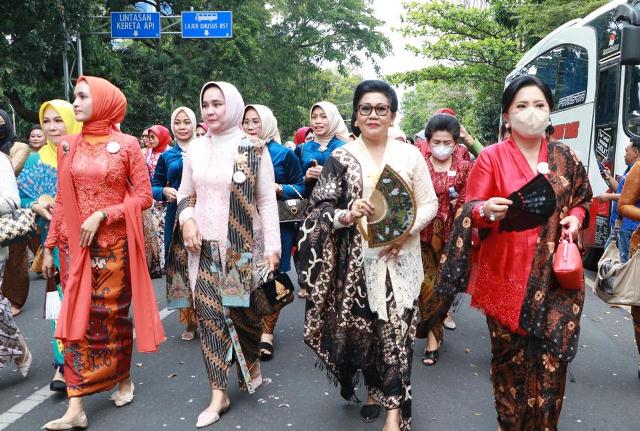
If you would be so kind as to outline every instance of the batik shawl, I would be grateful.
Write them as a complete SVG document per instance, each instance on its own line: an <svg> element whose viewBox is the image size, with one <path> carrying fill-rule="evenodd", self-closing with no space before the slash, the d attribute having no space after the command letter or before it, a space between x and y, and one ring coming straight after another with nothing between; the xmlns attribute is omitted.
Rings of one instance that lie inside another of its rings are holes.
<svg viewBox="0 0 640 431"><path fill-rule="evenodd" d="M547 176L555 192L557 200L557 208L546 224L541 226L540 235L527 285L526 292L520 315L520 326L528 335L541 339L542 349L557 356L561 361L571 361L576 355L580 326L580 320L584 299L584 291L563 289L559 287L552 269L553 256L561 234L560 222L574 206L589 209L592 193L587 174L582 164L571 149L562 143L550 141L548 145L548 162L550 171ZM438 294L453 295L466 291L471 268L472 242L472 212L478 201L473 201L464 205L456 217L451 235L440 262L440 269L436 284ZM583 228L587 227L588 219L587 215Z"/></svg>
<svg viewBox="0 0 640 431"><path fill-rule="evenodd" d="M375 331L376 319L369 306L363 266L362 237L355 227L336 230L333 225L337 211L349 208L351 203L363 195L361 164L348 152L338 148L324 166L322 175L315 187L311 199L312 208L301 229L298 240L302 279L298 281L310 294L307 303L304 328L304 341L318 356L333 382L341 385L341 395L348 400L355 400L354 388L358 382L358 370L367 368L375 363L379 346Z"/></svg>

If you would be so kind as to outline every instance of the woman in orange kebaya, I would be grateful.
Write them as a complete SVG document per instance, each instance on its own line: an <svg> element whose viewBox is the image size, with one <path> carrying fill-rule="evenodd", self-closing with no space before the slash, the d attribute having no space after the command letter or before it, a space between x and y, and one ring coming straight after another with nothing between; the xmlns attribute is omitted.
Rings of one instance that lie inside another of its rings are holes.
<svg viewBox="0 0 640 431"><path fill-rule="evenodd" d="M76 83L73 106L76 120L84 122L81 134L66 136L58 147L58 191L53 217L45 246L43 272L47 278L53 276L52 249L61 241L69 241L70 267L55 336L64 343L65 373L69 406L64 416L45 425L47 430L84 429L89 425L84 411L82 397L95 393L109 390L119 384L119 389L110 396L117 407L132 402L134 389L130 375L130 369L133 341L133 326L129 316L131 301L135 303L134 318L138 350L142 352L156 351L158 346L165 338L146 264L140 211L150 207L152 200L149 175L136 138L121 133L115 125L124 121L127 104L126 98L118 88L102 78L81 76Z"/></svg>

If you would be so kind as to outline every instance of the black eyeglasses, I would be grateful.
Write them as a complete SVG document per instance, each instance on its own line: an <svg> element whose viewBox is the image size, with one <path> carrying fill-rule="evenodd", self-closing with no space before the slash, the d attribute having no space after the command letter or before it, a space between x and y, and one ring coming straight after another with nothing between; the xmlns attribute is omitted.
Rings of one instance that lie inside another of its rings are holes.
<svg viewBox="0 0 640 431"><path fill-rule="evenodd" d="M363 104L358 106L358 113L363 116L369 116L374 110L378 116L386 116L390 109L389 105L380 104L374 107L369 104Z"/></svg>

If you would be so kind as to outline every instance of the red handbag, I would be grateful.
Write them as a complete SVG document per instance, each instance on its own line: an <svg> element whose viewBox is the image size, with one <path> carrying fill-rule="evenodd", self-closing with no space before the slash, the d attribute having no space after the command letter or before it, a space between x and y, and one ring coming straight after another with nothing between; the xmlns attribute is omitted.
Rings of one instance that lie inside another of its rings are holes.
<svg viewBox="0 0 640 431"><path fill-rule="evenodd" d="M553 259L553 270L560 287L564 289L573 290L584 290L584 271L582 261L582 257L577 246L573 241L572 234L569 240L561 240Z"/></svg>

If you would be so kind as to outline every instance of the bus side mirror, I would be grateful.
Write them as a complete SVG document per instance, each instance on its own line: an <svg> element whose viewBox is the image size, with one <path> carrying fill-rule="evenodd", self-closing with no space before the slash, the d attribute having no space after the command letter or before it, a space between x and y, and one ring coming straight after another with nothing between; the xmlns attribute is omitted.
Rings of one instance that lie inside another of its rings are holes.
<svg viewBox="0 0 640 431"><path fill-rule="evenodd" d="M635 25L625 24L622 28L620 54L620 63L623 65L640 65L640 27Z"/></svg>
<svg viewBox="0 0 640 431"><path fill-rule="evenodd" d="M620 52L620 61L622 65L640 65L640 11L629 4L622 4L616 8L614 16L615 20L622 29L621 33Z"/></svg>

